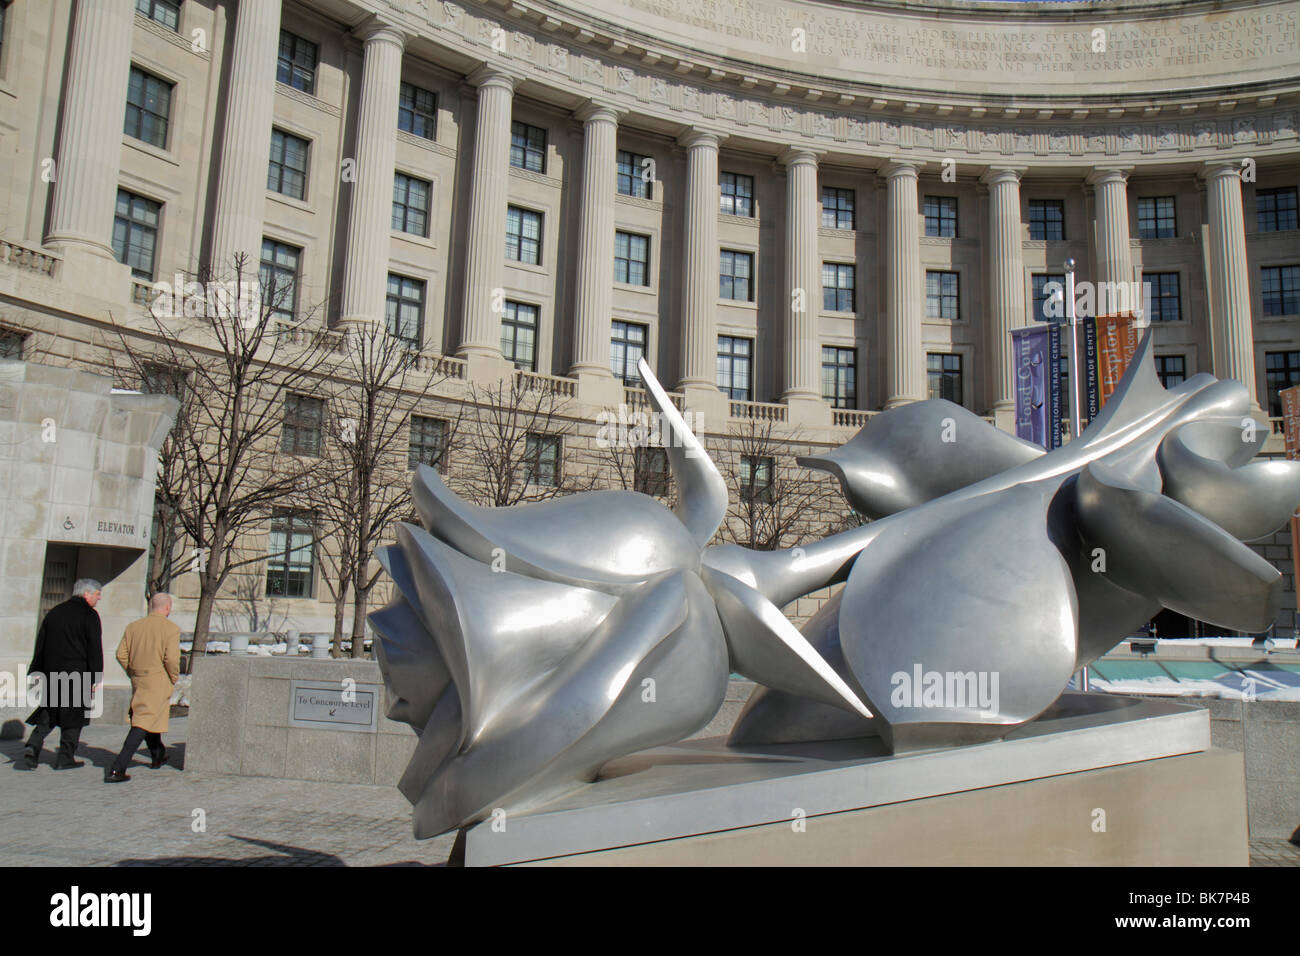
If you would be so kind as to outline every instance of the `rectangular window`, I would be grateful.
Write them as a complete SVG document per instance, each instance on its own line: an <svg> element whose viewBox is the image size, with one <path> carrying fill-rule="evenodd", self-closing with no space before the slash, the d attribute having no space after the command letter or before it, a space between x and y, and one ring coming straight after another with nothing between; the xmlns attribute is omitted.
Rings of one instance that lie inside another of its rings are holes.
<svg viewBox="0 0 1300 956"><path fill-rule="evenodd" d="M1150 285L1151 305L1150 321L1180 321L1181 315L1179 274L1174 272L1168 273L1144 273L1142 283Z"/></svg>
<svg viewBox="0 0 1300 956"><path fill-rule="evenodd" d="M262 289L263 305L273 316L292 322L296 311L296 298L302 249L264 237L262 244L259 279Z"/></svg>
<svg viewBox="0 0 1300 956"><path fill-rule="evenodd" d="M165 26L174 31L178 31L180 0L135 0L136 11L152 20ZM8 4L0 4L0 17L3 13L3 7Z"/></svg>
<svg viewBox="0 0 1300 956"><path fill-rule="evenodd" d="M849 348L822 346L822 397L835 408L857 408L856 385L856 350Z"/></svg>
<svg viewBox="0 0 1300 956"><path fill-rule="evenodd" d="M822 212L822 228L852 230L856 228L855 219L855 190L829 187L823 187L821 192Z"/></svg>
<svg viewBox="0 0 1300 956"><path fill-rule="evenodd" d="M1139 238L1146 239L1175 238L1176 234L1175 197L1140 197L1138 201L1138 216Z"/></svg>
<svg viewBox="0 0 1300 956"><path fill-rule="evenodd" d="M649 286L649 237L620 231L616 231L615 237L614 282L642 286Z"/></svg>
<svg viewBox="0 0 1300 956"><path fill-rule="evenodd" d="M754 180L752 176L724 172L720 174L721 213L753 218L753 200Z"/></svg>
<svg viewBox="0 0 1300 956"><path fill-rule="evenodd" d="M540 264L540 253L542 214L510 205L507 211L506 257L510 260L531 264Z"/></svg>
<svg viewBox="0 0 1300 956"><path fill-rule="evenodd" d="M447 420L412 414L410 422L410 433L408 451L408 470L415 470L419 464L423 464L441 470L446 449L447 431L448 425Z"/></svg>
<svg viewBox="0 0 1300 956"><path fill-rule="evenodd" d="M386 327L389 334L418 349L422 344L422 322L425 292L425 282L389 272L387 279L386 314Z"/></svg>
<svg viewBox="0 0 1300 956"><path fill-rule="evenodd" d="M1278 316L1300 314L1300 266L1288 265L1261 268L1261 285L1263 312L1264 316Z"/></svg>
<svg viewBox="0 0 1300 956"><path fill-rule="evenodd" d="M561 441L560 436L552 436L529 433L526 437L526 466L525 482L549 487L559 486Z"/></svg>
<svg viewBox="0 0 1300 956"><path fill-rule="evenodd" d="M831 263L824 262L822 266L823 290L823 310L828 311L851 312L855 311L855 267L849 264Z"/></svg>
<svg viewBox="0 0 1300 956"><path fill-rule="evenodd" d="M1186 380L1186 370L1185 357L1181 355L1156 355L1155 360L1157 373L1162 384L1166 388L1173 388Z"/></svg>
<svg viewBox="0 0 1300 956"><path fill-rule="evenodd" d="M1034 240L1064 240L1064 202L1060 200L1032 199L1028 203L1029 215L1028 219L1030 238Z"/></svg>
<svg viewBox="0 0 1300 956"><path fill-rule="evenodd" d="M1032 310L1030 317L1031 321L1059 322L1064 320L1064 305L1053 306L1051 311L1057 313L1056 317L1050 316L1048 306L1053 292L1059 292L1063 295L1065 279L1064 274L1033 274L1031 278Z"/></svg>
<svg viewBox="0 0 1300 956"><path fill-rule="evenodd" d="M21 360L28 335L23 332L11 329L0 328L0 358Z"/></svg>
<svg viewBox="0 0 1300 956"><path fill-rule="evenodd" d="M611 323L611 372L629 386L639 386L641 382L637 366L645 351L648 331L645 325L616 320Z"/></svg>
<svg viewBox="0 0 1300 956"><path fill-rule="evenodd" d="M928 381L928 397L946 399L958 405L962 404L963 389L961 356L957 354L931 353L927 355Z"/></svg>
<svg viewBox="0 0 1300 956"><path fill-rule="evenodd" d="M940 237L955 238L957 234L957 201L956 197L926 196L924 202L925 235L929 237Z"/></svg>
<svg viewBox="0 0 1300 956"><path fill-rule="evenodd" d="M1282 417L1283 411L1279 393L1289 387L1300 384L1300 351L1266 352L1266 383L1269 405L1269 416L1276 418Z"/></svg>
<svg viewBox="0 0 1300 956"><path fill-rule="evenodd" d="M954 320L959 319L959 273L944 271L926 271L926 314L928 318L934 318Z"/></svg>
<svg viewBox="0 0 1300 956"><path fill-rule="evenodd" d="M664 447L639 445L634 448L633 456L634 480L634 490L653 497L666 497L669 489L670 477L667 451Z"/></svg>
<svg viewBox="0 0 1300 956"><path fill-rule="evenodd" d="M186 375L182 370L169 365L146 363L141 367L140 384L140 392L151 395L166 395L182 400L186 391Z"/></svg>
<svg viewBox="0 0 1300 956"><path fill-rule="evenodd" d="M117 195L113 234L113 250L118 261L130 266L133 277L147 281L154 281L156 266L156 250L161 208L161 204L119 188Z"/></svg>
<svg viewBox="0 0 1300 956"><path fill-rule="evenodd" d="M547 134L545 129L514 121L511 126L510 166L541 173L545 172L545 163Z"/></svg>
<svg viewBox="0 0 1300 956"><path fill-rule="evenodd" d="M292 88L314 95L318 57L318 48L316 44L294 34L282 29L280 33L277 68L277 81Z"/></svg>
<svg viewBox="0 0 1300 956"><path fill-rule="evenodd" d="M399 88L399 105L398 130L429 140L435 140L437 124L436 105L436 97L433 92L403 81Z"/></svg>
<svg viewBox="0 0 1300 956"><path fill-rule="evenodd" d="M753 301L753 255L749 253L722 250L720 254L720 298L737 301Z"/></svg>
<svg viewBox="0 0 1300 956"><path fill-rule="evenodd" d="M267 596L296 597L311 597L313 592L314 549L315 540L313 516L309 513L285 511L279 511L272 518L268 547L268 572L266 590Z"/></svg>
<svg viewBox="0 0 1300 956"><path fill-rule="evenodd" d="M619 150L617 154L617 190L619 194L648 199L652 198L651 181L647 172L653 168L651 159L647 157L627 151Z"/></svg>
<svg viewBox="0 0 1300 956"><path fill-rule="evenodd" d="M170 108L173 84L133 66L130 71L124 129L126 135L163 149L167 148Z"/></svg>
<svg viewBox="0 0 1300 956"><path fill-rule="evenodd" d="M717 365L717 386L729 399L737 401L750 401L752 393L752 371L753 339L719 335L718 340Z"/></svg>
<svg viewBox="0 0 1300 956"><path fill-rule="evenodd" d="M739 496L742 501L758 501L771 502L773 497L773 484L774 458L767 456L740 455Z"/></svg>
<svg viewBox="0 0 1300 956"><path fill-rule="evenodd" d="M324 400L310 396L290 394L285 398L285 411L281 439L281 451L286 454L310 457L320 457L324 422Z"/></svg>
<svg viewBox="0 0 1300 956"><path fill-rule="evenodd" d="M274 128L272 134L267 188L272 191L301 200L305 198L305 187L308 167L309 141Z"/></svg>
<svg viewBox="0 0 1300 956"><path fill-rule="evenodd" d="M392 224L392 230L427 238L430 207L431 183L427 181L400 173L394 173Z"/></svg>
<svg viewBox="0 0 1300 956"><path fill-rule="evenodd" d="M504 304L501 329L501 350L505 359L514 363L515 368L531 371L536 370L536 341L539 313L538 306L506 300Z"/></svg>
<svg viewBox="0 0 1300 956"><path fill-rule="evenodd" d="M1257 189L1256 194L1257 226L1259 232L1297 229L1297 189L1293 187L1279 187L1267 189Z"/></svg>

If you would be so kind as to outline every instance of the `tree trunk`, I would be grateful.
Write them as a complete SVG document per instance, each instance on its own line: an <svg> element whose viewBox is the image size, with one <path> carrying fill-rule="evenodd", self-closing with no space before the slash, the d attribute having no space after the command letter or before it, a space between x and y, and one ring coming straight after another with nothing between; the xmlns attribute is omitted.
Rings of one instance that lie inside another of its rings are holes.
<svg viewBox="0 0 1300 956"><path fill-rule="evenodd" d="M348 589L350 582L346 577L342 577L339 583L339 589L335 598L334 613L334 628L332 637L331 656L335 658L340 658L344 655L342 650L343 626Z"/></svg>
<svg viewBox="0 0 1300 956"><path fill-rule="evenodd" d="M192 656L202 656L205 652L210 626L210 622L216 595L215 589L202 587L196 613L192 651Z"/></svg>
<svg viewBox="0 0 1300 956"><path fill-rule="evenodd" d="M354 589L354 607L352 631L352 657L356 659L364 657L364 641L366 630L366 614L368 603L368 593L361 589Z"/></svg>

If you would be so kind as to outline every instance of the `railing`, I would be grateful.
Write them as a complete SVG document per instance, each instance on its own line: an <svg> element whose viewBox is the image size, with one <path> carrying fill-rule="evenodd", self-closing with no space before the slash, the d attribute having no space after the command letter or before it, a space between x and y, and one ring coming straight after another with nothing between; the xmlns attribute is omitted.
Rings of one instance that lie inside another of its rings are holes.
<svg viewBox="0 0 1300 956"><path fill-rule="evenodd" d="M740 401L730 401L730 417L734 418L751 419L764 421L783 422L787 421L788 413L788 407L783 404Z"/></svg>
<svg viewBox="0 0 1300 956"><path fill-rule="evenodd" d="M635 411L649 406L649 399L646 390L640 387L624 386L624 403L631 410ZM685 410L685 396L680 393L668 392L667 394L674 407L681 411Z"/></svg>
<svg viewBox="0 0 1300 956"><path fill-rule="evenodd" d="M152 303L156 297L156 294L152 283L143 280L132 278L131 302L144 306L146 310L150 310Z"/></svg>
<svg viewBox="0 0 1300 956"><path fill-rule="evenodd" d="M577 389L577 380L573 379L516 369L515 374L515 381L521 388L552 392L557 395L567 398L575 398Z"/></svg>
<svg viewBox="0 0 1300 956"><path fill-rule="evenodd" d="M61 259L51 254L6 240L0 240L0 264L9 265L49 277L54 278Z"/></svg>
<svg viewBox="0 0 1300 956"><path fill-rule="evenodd" d="M425 355L421 354L416 366L420 371L435 375L440 375L450 379L462 380L466 379L466 370L467 364L465 360L440 354L434 355Z"/></svg>
<svg viewBox="0 0 1300 956"><path fill-rule="evenodd" d="M832 425L840 427L862 428L877 412L867 410L845 409L832 409Z"/></svg>

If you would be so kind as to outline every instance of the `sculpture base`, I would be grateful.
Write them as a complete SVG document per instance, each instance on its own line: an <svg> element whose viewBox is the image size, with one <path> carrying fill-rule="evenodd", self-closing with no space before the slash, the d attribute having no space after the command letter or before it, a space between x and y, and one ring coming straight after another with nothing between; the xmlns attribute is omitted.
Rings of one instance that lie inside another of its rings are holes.
<svg viewBox="0 0 1300 956"><path fill-rule="evenodd" d="M507 816L504 829L489 820L461 832L454 855L468 865L534 864L583 865L1248 865L1243 756L1210 748L1208 714L1199 709L1159 701L1068 693L1039 719L992 743L890 757L874 738L737 750L715 737L648 751L610 762L593 785L532 813Z"/></svg>

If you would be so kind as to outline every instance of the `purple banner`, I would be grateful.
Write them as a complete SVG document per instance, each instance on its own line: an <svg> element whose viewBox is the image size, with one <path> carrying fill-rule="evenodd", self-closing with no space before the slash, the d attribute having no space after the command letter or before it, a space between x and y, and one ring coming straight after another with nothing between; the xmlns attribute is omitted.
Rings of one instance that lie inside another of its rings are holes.
<svg viewBox="0 0 1300 956"><path fill-rule="evenodd" d="M1060 442L1059 367L1059 328L1054 325L1041 324L1012 330L1014 379L1016 399L1015 422L1017 436L1049 450Z"/></svg>

